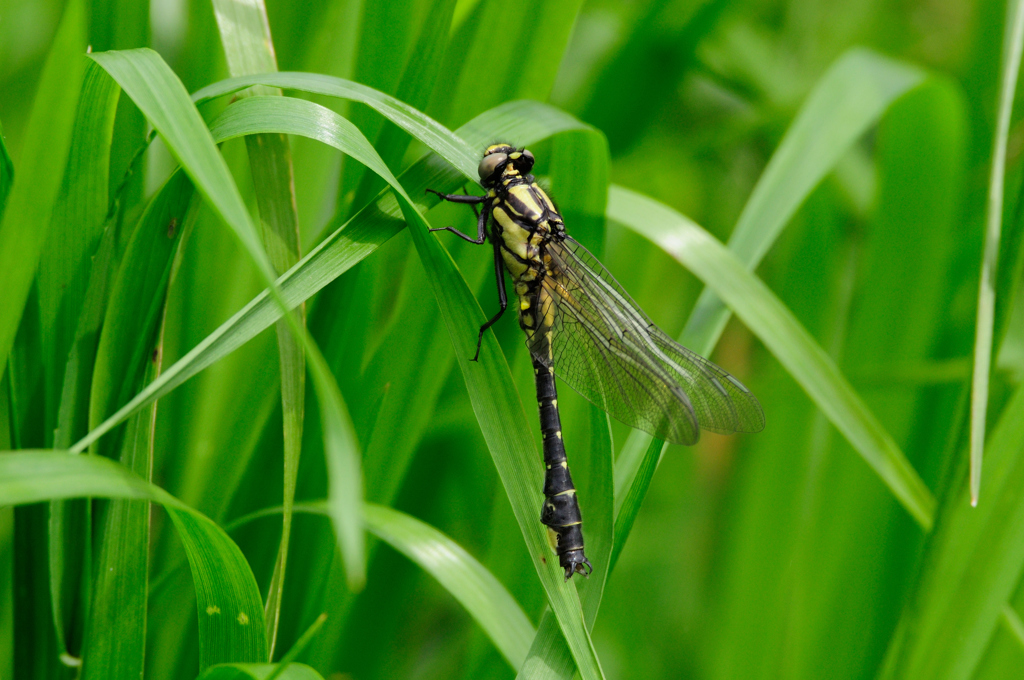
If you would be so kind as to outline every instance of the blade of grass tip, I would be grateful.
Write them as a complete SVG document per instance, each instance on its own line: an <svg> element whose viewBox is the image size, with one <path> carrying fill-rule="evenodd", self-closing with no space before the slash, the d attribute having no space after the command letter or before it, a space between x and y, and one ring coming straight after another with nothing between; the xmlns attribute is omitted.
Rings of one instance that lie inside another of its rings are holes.
<svg viewBox="0 0 1024 680"><path fill-rule="evenodd" d="M87 41L83 0L70 0L66 6L42 71L24 138L21 163L10 189L0 226L0 286L5 300L0 309L0 376L4 372L47 234L53 209L63 178L86 62L83 56Z"/></svg>
<svg viewBox="0 0 1024 680"><path fill-rule="evenodd" d="M1009 29L1005 36L997 118L986 209L986 224L979 287L972 382L970 444L970 504L977 506L979 496L986 425L994 321L996 272L1001 234L1007 145L1014 97L1018 80L1024 39L1024 2L1017 0L1008 5Z"/></svg>
<svg viewBox="0 0 1024 680"><path fill-rule="evenodd" d="M778 298L727 249L696 224L661 203L614 185L610 193L608 217L650 239L714 290L767 347L874 471L923 529L930 530L934 519L935 501L931 493L895 442L827 355Z"/></svg>
<svg viewBox="0 0 1024 680"><path fill-rule="evenodd" d="M91 55L124 89L163 138L198 190L222 220L231 228L256 264L267 285L270 297L281 311L290 331L306 352L322 417L325 452L329 459L329 471L347 476L330 478L336 527L350 589L360 590L365 581L365 547L358 513L361 509L362 485L358 447L340 390L315 342L291 312L276 283L277 276L267 255L263 250L253 223L223 158L218 151L211 135L179 79L156 52L147 48Z"/></svg>
<svg viewBox="0 0 1024 680"><path fill-rule="evenodd" d="M266 658L266 644L262 600L254 576L238 546L211 520L160 488L149 483L115 462L104 457L71 455L62 450L0 452L0 505L22 505L60 498L97 497L147 500L161 504L169 514L187 553L195 583L198 611L201 668L228 662L256 662Z"/></svg>
<svg viewBox="0 0 1024 680"><path fill-rule="evenodd" d="M867 131L896 99L923 81L924 74L919 70L863 49L852 49L839 58L817 84L803 105L760 178L742 212L728 243L730 249L743 264L752 270L756 267L796 211L810 193L835 166L855 141ZM684 331L695 351L714 345L728 321L729 311L710 289L701 293Z"/></svg>
<svg viewBox="0 0 1024 680"><path fill-rule="evenodd" d="M248 135L245 140L261 222L264 245L277 274L284 273L300 259L300 234L290 144L284 134ZM266 615L270 645L269 660L274 657L290 538L292 513L302 444L305 386L305 358L300 345L291 335L285 323L279 322L276 329L279 353L284 450L283 502L282 529L277 558L266 599ZM215 13L231 76L277 71L277 64L264 1L241 3L231 0L213 0ZM262 87L242 92L239 96L256 94L280 95L280 89ZM296 311L299 325L306 326L305 306L301 304Z"/></svg>

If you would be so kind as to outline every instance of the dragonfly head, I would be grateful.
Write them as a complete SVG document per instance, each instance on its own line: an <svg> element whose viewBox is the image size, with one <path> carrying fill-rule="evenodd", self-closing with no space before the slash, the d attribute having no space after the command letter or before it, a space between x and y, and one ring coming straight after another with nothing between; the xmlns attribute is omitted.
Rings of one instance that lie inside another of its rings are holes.
<svg viewBox="0 0 1024 680"><path fill-rule="evenodd" d="M497 184L503 177L514 176L526 176L533 167L535 160L533 154L527 149L518 149L508 144L500 143L489 146L486 150L478 168L478 172L483 186L489 188Z"/></svg>

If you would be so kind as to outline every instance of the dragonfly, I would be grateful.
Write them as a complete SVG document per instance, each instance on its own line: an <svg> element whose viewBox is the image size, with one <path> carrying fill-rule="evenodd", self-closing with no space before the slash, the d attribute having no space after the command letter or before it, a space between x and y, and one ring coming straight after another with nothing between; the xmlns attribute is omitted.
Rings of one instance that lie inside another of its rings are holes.
<svg viewBox="0 0 1024 680"><path fill-rule="evenodd" d="M762 431L765 425L764 411L751 391L725 370L681 345L656 326L601 263L586 248L568 235L559 209L531 173L536 158L529 150L504 143L487 146L477 171L486 195L447 194L427 189L445 201L478 207L476 237L447 226L430 231L449 231L472 244L492 246L500 309L480 327L474 361L478 360L484 333L501 318L508 306L504 272L510 274L517 299L518 320L531 355L539 407L545 472L541 518L567 581L575 574L589 575L593 569L584 551L581 512L567 461L557 402L556 375L601 409L622 422L670 442L685 445L695 444L703 430L724 434Z"/></svg>

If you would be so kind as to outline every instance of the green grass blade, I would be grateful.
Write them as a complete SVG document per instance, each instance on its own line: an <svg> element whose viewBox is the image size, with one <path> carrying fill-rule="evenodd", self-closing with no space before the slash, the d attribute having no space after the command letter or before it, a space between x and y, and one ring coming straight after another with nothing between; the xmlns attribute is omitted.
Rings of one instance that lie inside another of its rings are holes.
<svg viewBox="0 0 1024 680"><path fill-rule="evenodd" d="M103 516L103 528L93 590L93 597L86 629L82 671L82 680L133 680L143 675L146 643L151 503L141 500L111 499ZM129 422L121 448L120 463L144 479L151 479L157 404L153 403L134 416ZM147 382L159 373L159 346L156 361L150 364L145 376Z"/></svg>
<svg viewBox="0 0 1024 680"><path fill-rule="evenodd" d="M448 329L476 416L526 542L536 569L581 675L585 679L603 677L594 649L583 623L578 596L573 583L567 583L552 557L542 525L535 518L541 502L541 474L528 423L505 358L492 332L484 334L478 362L469 361L474 353L477 330L486 318L451 258L436 239L414 224L411 232Z"/></svg>
<svg viewBox="0 0 1024 680"><path fill-rule="evenodd" d="M455 599L461 603L487 634L513 668L518 667L526 656L529 645L534 633L531 623L516 601L493 575L471 555L447 536L433 527L409 515L385 506L367 503L363 514L368 530L415 563L439 582ZM258 518L277 514L281 508L270 508L239 518L228 525L227 530L231 531ZM295 512L327 515L326 503L297 503Z"/></svg>
<svg viewBox="0 0 1024 680"><path fill-rule="evenodd" d="M511 666L516 669L526 656L534 632L531 623L517 603L492 574L456 543L434 528L410 516L384 506L368 504L365 513L368 529L429 573L464 606L490 638Z"/></svg>
<svg viewBox="0 0 1024 680"><path fill-rule="evenodd" d="M463 371L483 430L528 542L537 567L563 629L570 638L570 647L585 677L600 677L600 670L588 637L573 609L578 607L575 589L563 583L555 568L542 562L548 550L546 540L534 516L539 503L537 475L528 475L523 471L532 466L538 474L533 447L522 447L522 438L511 437L502 412L525 416L493 334L488 335L479 366L490 365L486 371L480 371L468 361L473 333L468 331L478 318L482 324L482 312L450 258L435 240L427 238L427 225L411 200L362 136L340 116L315 104L295 99L251 98L234 104L235 115L219 125L223 134L228 130L241 130L250 119L260 128L311 136L340 147L346 142L366 145L361 156L353 155L392 184L406 220L414 223L412 234L452 335ZM536 482L532 494L522 487L527 480ZM302 129L301 122L313 123ZM497 387L504 379L505 389ZM280 117L269 121L270 114Z"/></svg>
<svg viewBox="0 0 1024 680"><path fill-rule="evenodd" d="M190 230L198 210L191 181L181 171L174 173L148 205L130 239L113 285L94 364L91 423L100 422L110 410L158 375L162 354L161 332L174 259L186 230ZM149 502L116 498L108 503L103 519L95 589L83 653L83 679L134 678L143 673L145 645L149 544ZM146 480L151 479L156 409L155 402L131 418L120 446L119 462ZM111 441L102 441L93 446L112 456Z"/></svg>
<svg viewBox="0 0 1024 680"><path fill-rule="evenodd" d="M478 154L454 133L421 112L390 96L361 84L341 78L309 73L282 72L226 79L205 87L194 94L192 99L198 104L256 85L263 85L353 100L370 106L422 142L432 150L464 173L467 178L475 178Z"/></svg>
<svg viewBox="0 0 1024 680"><path fill-rule="evenodd" d="M246 144L261 221L264 246L278 275L288 270L300 259L299 244L300 236L290 144L284 134L266 134L246 137ZM275 650L291 530L292 511L302 445L305 387L305 359L300 343L292 337L286 323L278 322L277 333L281 379L281 396L283 417L284 467L282 531L277 560L266 600L266 614L271 661ZM265 5L262 1L244 4L226 0L214 0L214 9L231 74L236 76L276 71L277 65ZM299 306L296 312L299 325L305 327L305 307ZM261 94L281 95L279 90L262 88Z"/></svg>
<svg viewBox="0 0 1024 680"><path fill-rule="evenodd" d="M405 226L396 199L388 192L353 219L337 228L278 281L288 306L294 307L306 300L371 253ZM190 378L232 352L275 323L282 315L265 290L223 324L120 409L73 446L73 450L81 450L150 402L165 395ZM495 135L514 137L528 143L578 127L580 123L563 112L535 102L514 102L482 115L459 130L461 136L477 145L484 144ZM421 196L428 186L443 191L454 191L466 181L463 174L437 161L436 157L426 157L403 174L403 186L413 187L413 195ZM425 195L418 204L425 209L427 201Z"/></svg>
<svg viewBox="0 0 1024 680"><path fill-rule="evenodd" d="M892 102L922 81L925 75L917 69L864 50L857 49L848 52L833 65L808 97L755 187L728 242L729 248L742 263L752 270L757 266L801 204L850 148L881 116ZM696 351L713 346L724 328L730 313L711 290L705 290L698 301L684 332Z"/></svg>
<svg viewBox="0 0 1024 680"><path fill-rule="evenodd" d="M303 664L291 663L282 668L282 664L233 664L219 665L208 669L199 676L196 680L269 680L279 678L283 680L323 680L323 677L312 668Z"/></svg>
<svg viewBox="0 0 1024 680"><path fill-rule="evenodd" d="M39 306L44 382L44 443L65 448L70 442L58 443L50 438L58 426L60 404L68 357L86 292L92 256L102 234L107 206L109 151L118 92L116 85L95 65L88 61L62 182L51 217L51 225L37 271L36 284ZM64 648L65 629L81 628L81 614L75 612L77 603L82 602L82 612L88 611L88 575L83 576L83 567L90 559L91 543L86 529L90 516L81 502L53 501L49 509L49 569L51 600L58 639Z"/></svg>
<svg viewBox="0 0 1024 680"><path fill-rule="evenodd" d="M194 194L192 183L183 172L176 172L150 202L132 234L113 285L96 353L90 402L90 428L94 428L121 404L128 400L150 362L154 335L161 317L174 254L185 227L187 213Z"/></svg>
<svg viewBox="0 0 1024 680"><path fill-rule="evenodd" d="M893 439L849 384L829 357L781 302L729 251L694 223L659 203L619 187L612 187L609 203L609 218L647 237L713 288L770 350L876 473L920 526L929 530L934 518L935 502L930 492Z"/></svg>
<svg viewBox="0 0 1024 680"><path fill-rule="evenodd" d="M0 225L0 290L4 291L4 304L0 305L0 357L6 365L46 238L52 213L64 174L86 62L83 56L86 45L84 3L80 0L72 0L67 5L40 79L27 129L24 136L22 159L10 190Z"/></svg>
<svg viewBox="0 0 1024 680"><path fill-rule="evenodd" d="M1024 480L1024 389L1018 389L1006 406L987 446L987 471L980 490L988 500L974 508L969 503L970 490L965 483L969 465L962 461L948 498L944 500L934 531L929 540L917 586L890 646L881 678L972 678L1003 616L1003 610L1019 584L1024 568L1024 544L1019 540L1024 528L1024 497L1019 493Z"/></svg>
<svg viewBox="0 0 1024 680"><path fill-rule="evenodd" d="M997 114L986 208L986 224L979 286L973 369L970 417L970 503L977 506L979 496L988 404L995 311L996 281L1003 214L1003 199L1007 148L1014 97L1016 91L1024 42L1024 2L1010 2L1009 18L1010 24L1005 37Z"/></svg>
<svg viewBox="0 0 1024 680"><path fill-rule="evenodd" d="M457 3L455 25L451 31L451 48L444 56L439 79L445 86L436 89L427 110L438 119L459 124L488 109L510 99L523 98L547 101L558 72L558 66L583 3L579 0L565 0L553 3L542 0L527 0L511 3L500 0L481 0L465 15L464 2ZM495 32L497 26L504 35L521 37L529 42L529 49L516 49L514 59L495 58Z"/></svg>
<svg viewBox="0 0 1024 680"><path fill-rule="evenodd" d="M7 148L4 138L2 125L0 125L0 218L3 217L7 199L13 183L14 175L14 167Z"/></svg>
<svg viewBox="0 0 1024 680"><path fill-rule="evenodd" d="M231 175L210 134L180 81L156 52L146 49L91 55L125 90L163 138L198 190L218 215L234 232L256 265L269 287L270 296L278 306L292 334L302 345L307 354L324 426L324 444L331 472L332 496L336 513L334 518L350 588L360 590L365 580L365 548L358 513L363 492L358 448L340 390L315 342L289 311L275 282L277 277Z"/></svg>
<svg viewBox="0 0 1024 680"><path fill-rule="evenodd" d="M0 505L21 505L59 498L92 497L124 498L157 502L167 510L184 545L192 570L199 613L199 626L202 667L229 662L254 662L266 658L266 644L262 603L255 580L243 555L227 535L207 517L185 505L163 490L150 484L120 465L103 457L72 455L57 451L18 451L0 454Z"/></svg>
<svg viewBox="0 0 1024 680"><path fill-rule="evenodd" d="M95 63L88 62L62 187L54 209L52 224L38 269L37 279L44 346L44 369L46 373L47 431L52 431L55 426L67 360L83 304L91 268L91 257L95 253L104 229L108 205L108 174L111 141L119 88Z"/></svg>

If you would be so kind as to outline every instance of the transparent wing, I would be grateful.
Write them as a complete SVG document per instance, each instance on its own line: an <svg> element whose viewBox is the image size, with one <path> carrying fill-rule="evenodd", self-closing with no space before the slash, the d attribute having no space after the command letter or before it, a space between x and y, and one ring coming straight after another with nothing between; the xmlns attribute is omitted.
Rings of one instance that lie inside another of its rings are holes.
<svg viewBox="0 0 1024 680"><path fill-rule="evenodd" d="M698 440L701 429L722 433L761 431L765 419L758 401L738 380L716 365L675 342L652 323L597 259L571 238L545 245L553 275L544 278L540 293L537 331L527 339L532 353L583 396L624 423L675 443L692 444Z"/></svg>

